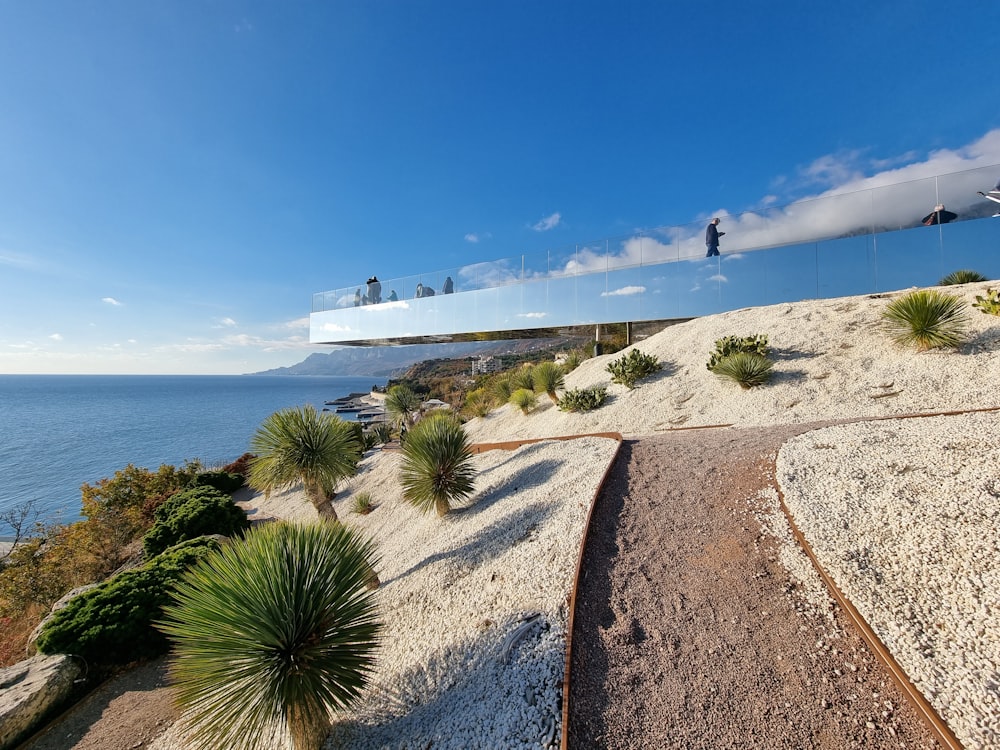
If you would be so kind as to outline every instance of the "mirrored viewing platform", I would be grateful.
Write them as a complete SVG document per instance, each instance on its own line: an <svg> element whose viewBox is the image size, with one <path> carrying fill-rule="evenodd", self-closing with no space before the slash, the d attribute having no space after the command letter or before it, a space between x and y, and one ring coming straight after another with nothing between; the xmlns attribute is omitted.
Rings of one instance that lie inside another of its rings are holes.
<svg viewBox="0 0 1000 750"><path fill-rule="evenodd" d="M310 320L311 344L373 345L525 338L562 335L600 336L600 326L624 323L632 330L659 330L663 323L741 308L801 300L873 293L934 284L958 269L972 269L993 280L1000 278L1000 206L978 194L991 189L1000 177L1000 166L991 166L721 217L721 256L706 257L705 223L665 227L564 249L480 263L409 277L381 277L377 286L363 282L314 295Z"/></svg>

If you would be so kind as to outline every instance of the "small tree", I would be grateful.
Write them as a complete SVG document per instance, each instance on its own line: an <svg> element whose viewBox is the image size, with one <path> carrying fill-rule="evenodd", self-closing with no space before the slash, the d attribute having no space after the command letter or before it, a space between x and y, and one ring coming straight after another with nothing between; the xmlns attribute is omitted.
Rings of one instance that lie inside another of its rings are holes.
<svg viewBox="0 0 1000 750"><path fill-rule="evenodd" d="M308 498L322 517L338 520L331 503L338 482L354 474L361 454L361 448L352 425L326 412L317 412L312 405L303 407L281 410L268 416L251 439L251 446L257 457L251 462L249 484L253 488L266 494L285 489L301 482Z"/></svg>
<svg viewBox="0 0 1000 750"><path fill-rule="evenodd" d="M319 748L329 728L333 710L347 706L360 695L370 676L381 626L373 598L366 588L369 572L376 563L373 545L343 525L325 523L299 524L278 523L262 526L208 558L189 572L174 591L174 602L165 607L160 627L174 644L170 669L182 711L182 724L200 748L261 750L280 746L288 739L296 750Z"/></svg>
<svg viewBox="0 0 1000 750"><path fill-rule="evenodd" d="M425 513L433 507L441 517L449 512L453 502L463 499L473 492L475 471L468 439L460 423L450 414L434 414L418 423L410 433L402 449L401 480L404 498Z"/></svg>
<svg viewBox="0 0 1000 750"><path fill-rule="evenodd" d="M519 409L525 415L535 408L537 404L537 398L534 391L524 388L519 388L511 394L510 403Z"/></svg>

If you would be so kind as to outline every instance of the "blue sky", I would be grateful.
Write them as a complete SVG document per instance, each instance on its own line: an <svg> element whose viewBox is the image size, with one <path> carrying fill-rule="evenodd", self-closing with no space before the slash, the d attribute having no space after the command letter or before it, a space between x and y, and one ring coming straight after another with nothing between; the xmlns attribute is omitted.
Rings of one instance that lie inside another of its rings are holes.
<svg viewBox="0 0 1000 750"><path fill-rule="evenodd" d="M776 204L946 166L1000 164L1000 111L994 64L1000 5L988 2L707 3L544 1L177 2L0 0L0 373L238 373L292 364L323 348L307 345L311 294L380 277L401 276L554 248Z"/></svg>

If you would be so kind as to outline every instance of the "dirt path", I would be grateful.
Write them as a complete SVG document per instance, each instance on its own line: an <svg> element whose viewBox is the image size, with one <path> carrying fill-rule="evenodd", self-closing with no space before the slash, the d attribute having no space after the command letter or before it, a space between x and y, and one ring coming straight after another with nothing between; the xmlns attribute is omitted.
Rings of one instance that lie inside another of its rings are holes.
<svg viewBox="0 0 1000 750"><path fill-rule="evenodd" d="M774 485L774 458L783 441L818 425L789 425L771 428L692 430L626 442L595 507L584 562L573 635L568 746L573 749L622 748L937 748L937 742L839 610L835 611L840 637L830 639L831 625L816 608L805 606L776 556L774 538L763 533L751 507L760 490Z"/></svg>

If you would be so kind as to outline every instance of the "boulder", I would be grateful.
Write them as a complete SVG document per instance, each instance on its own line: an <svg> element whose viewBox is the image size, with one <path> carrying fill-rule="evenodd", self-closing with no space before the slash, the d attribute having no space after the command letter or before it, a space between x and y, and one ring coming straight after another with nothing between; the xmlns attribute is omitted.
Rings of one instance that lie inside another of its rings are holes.
<svg viewBox="0 0 1000 750"><path fill-rule="evenodd" d="M36 729L49 712L67 698L81 672L79 664L68 655L39 655L0 670L0 750L12 748L31 731Z"/></svg>

